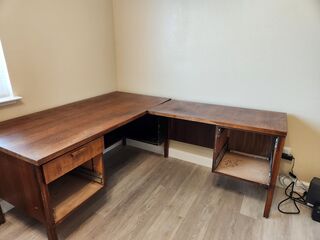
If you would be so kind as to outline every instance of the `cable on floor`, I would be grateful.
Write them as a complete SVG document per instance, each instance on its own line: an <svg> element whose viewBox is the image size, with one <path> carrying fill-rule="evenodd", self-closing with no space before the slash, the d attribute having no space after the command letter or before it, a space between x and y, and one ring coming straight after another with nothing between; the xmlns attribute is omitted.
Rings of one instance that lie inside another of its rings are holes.
<svg viewBox="0 0 320 240"><path fill-rule="evenodd" d="M300 210L297 203L302 204L306 206L308 206L306 202L306 192L302 195L295 191L294 192L295 181L293 181L286 187L285 192L285 196L286 194L287 198L283 200L278 204L278 211L284 214L299 214L300 212ZM281 209L281 205L290 200L294 202L293 203L296 209L296 211L285 211Z"/></svg>
<svg viewBox="0 0 320 240"><path fill-rule="evenodd" d="M307 188L302 182L298 180L297 176L293 173L293 169L295 164L295 160L293 157L293 162L291 167L291 171L289 173L289 177L287 176L281 176L279 180L280 180L280 183L284 186L286 186L285 193L287 197L278 204L278 211L284 214L299 214L300 210L298 206L298 203L309 207L306 202ZM293 201L296 210L294 211L285 211L281 209L281 206L288 201ZM302 195L294 190L295 187L299 187L303 189L304 190L304 194ZM288 184L285 183L286 180L290 180L290 183Z"/></svg>

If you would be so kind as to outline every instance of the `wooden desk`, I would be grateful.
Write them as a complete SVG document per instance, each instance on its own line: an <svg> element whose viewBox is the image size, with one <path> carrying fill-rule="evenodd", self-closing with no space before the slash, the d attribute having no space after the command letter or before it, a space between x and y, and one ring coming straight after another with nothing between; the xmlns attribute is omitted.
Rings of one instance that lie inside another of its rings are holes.
<svg viewBox="0 0 320 240"><path fill-rule="evenodd" d="M213 148L213 171L217 173L256 183L267 187L268 191L264 214L265 218L269 216L275 184L279 169L280 159L287 131L286 114L264 111L179 101L164 98L117 92L93 98L11 120L0 123L0 197L46 225L49 240L57 240L56 226L77 208L98 191L103 188L105 182L102 155L104 147L103 136L113 130L117 129L143 116L148 113L157 116L165 117L169 121L168 134L165 142L164 155L168 157L169 139L173 139ZM5 221L0 207L0 223Z"/></svg>
<svg viewBox="0 0 320 240"><path fill-rule="evenodd" d="M259 184L265 186L268 190L264 213L264 217L269 217L273 196L279 170L280 162L285 140L287 133L287 115L283 113L257 110L191 102L173 100L149 109L149 114L157 115L168 118L168 135L165 143L164 156L168 157L169 139L177 140L213 148L213 158L212 171L216 173Z"/></svg>
<svg viewBox="0 0 320 240"><path fill-rule="evenodd" d="M102 154L104 149L102 136L112 130L128 123L146 114L148 109L164 102L169 99L119 92L108 94L22 117L0 123L0 197L41 222L46 226L49 239L57 239L56 225L62 222L65 218L85 201L104 186L104 182ZM4 222L3 214L0 210L0 221Z"/></svg>

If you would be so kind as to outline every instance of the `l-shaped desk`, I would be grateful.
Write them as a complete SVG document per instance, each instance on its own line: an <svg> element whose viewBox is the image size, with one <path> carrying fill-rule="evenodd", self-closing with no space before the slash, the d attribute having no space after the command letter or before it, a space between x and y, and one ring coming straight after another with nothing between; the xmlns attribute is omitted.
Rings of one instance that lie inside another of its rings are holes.
<svg viewBox="0 0 320 240"><path fill-rule="evenodd" d="M213 157L212 172L251 182L264 186L267 190L267 197L264 212L264 217L269 217L276 182L279 170L281 156L287 132L287 115L282 113L191 102L171 100L164 98L120 92L115 92L10 120L0 123L0 197L44 224L47 230L48 238L52 240L57 240L56 226L93 195L104 187L105 182L103 157L104 143L104 136L137 120L146 115L151 115L162 119L165 127L164 150L164 156L168 157L170 139L208 147L213 149ZM6 222L0 206L0 223Z"/></svg>

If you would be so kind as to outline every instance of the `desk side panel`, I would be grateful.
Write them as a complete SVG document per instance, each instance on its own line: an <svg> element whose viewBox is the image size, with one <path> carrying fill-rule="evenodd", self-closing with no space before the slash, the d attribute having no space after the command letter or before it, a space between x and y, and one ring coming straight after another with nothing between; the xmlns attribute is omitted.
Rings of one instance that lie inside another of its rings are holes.
<svg viewBox="0 0 320 240"><path fill-rule="evenodd" d="M15 158L4 153L0 152L0 198L1 198L15 206L16 208L21 210L25 212L29 215L42 222L44 221L44 217L40 189L37 180L35 172L35 166L21 160Z"/></svg>

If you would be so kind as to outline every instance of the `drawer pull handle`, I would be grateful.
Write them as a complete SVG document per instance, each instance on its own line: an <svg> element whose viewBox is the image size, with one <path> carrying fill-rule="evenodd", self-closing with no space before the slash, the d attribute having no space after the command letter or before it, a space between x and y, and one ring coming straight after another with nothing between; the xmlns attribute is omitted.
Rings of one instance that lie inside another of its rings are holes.
<svg viewBox="0 0 320 240"><path fill-rule="evenodd" d="M82 148L72 153L71 154L71 155L73 158L76 157L88 149L85 147Z"/></svg>

